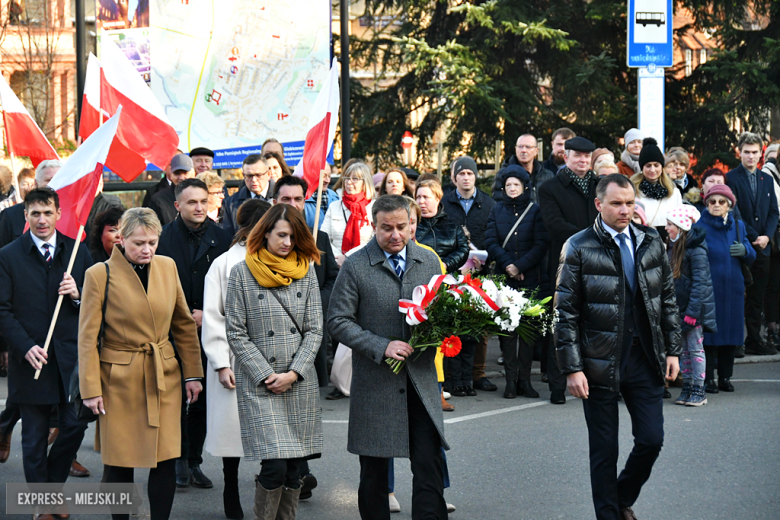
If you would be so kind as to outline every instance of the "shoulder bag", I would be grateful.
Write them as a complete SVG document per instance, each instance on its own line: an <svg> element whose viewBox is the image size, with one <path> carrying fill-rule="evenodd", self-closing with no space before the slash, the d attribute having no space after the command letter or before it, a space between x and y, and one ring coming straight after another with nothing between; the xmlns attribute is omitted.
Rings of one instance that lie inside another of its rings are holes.
<svg viewBox="0 0 780 520"><path fill-rule="evenodd" d="M75 367L70 379L69 392L69 400L75 404L77 412L78 419L87 423L95 421L99 415L93 413L91 409L84 405L80 392L79 381L79 365L77 360ZM104 292L104 298L102 306L102 315L97 344L98 355L102 349L102 345L105 327L105 318L107 305L110 270L108 263L104 262L106 273L106 282Z"/></svg>

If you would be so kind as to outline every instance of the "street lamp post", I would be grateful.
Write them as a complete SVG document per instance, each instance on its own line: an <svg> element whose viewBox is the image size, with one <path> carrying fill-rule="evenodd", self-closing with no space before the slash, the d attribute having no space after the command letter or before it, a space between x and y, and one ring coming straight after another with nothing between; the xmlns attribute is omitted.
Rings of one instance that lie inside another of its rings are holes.
<svg viewBox="0 0 780 520"><path fill-rule="evenodd" d="M340 59L341 63L341 131L342 141L341 162L342 166L350 159L351 151L351 129L350 106L350 87L349 64L349 30L350 0L340 0L340 29L341 55Z"/></svg>

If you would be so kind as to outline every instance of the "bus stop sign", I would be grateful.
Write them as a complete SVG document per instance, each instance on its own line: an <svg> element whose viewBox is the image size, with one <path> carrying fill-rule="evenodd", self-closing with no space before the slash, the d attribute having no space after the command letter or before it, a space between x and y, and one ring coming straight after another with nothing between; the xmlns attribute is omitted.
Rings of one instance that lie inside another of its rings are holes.
<svg viewBox="0 0 780 520"><path fill-rule="evenodd" d="M656 67L671 67L673 63L673 13L672 0L628 0L628 26L627 63L628 67L647 67L652 64Z"/></svg>

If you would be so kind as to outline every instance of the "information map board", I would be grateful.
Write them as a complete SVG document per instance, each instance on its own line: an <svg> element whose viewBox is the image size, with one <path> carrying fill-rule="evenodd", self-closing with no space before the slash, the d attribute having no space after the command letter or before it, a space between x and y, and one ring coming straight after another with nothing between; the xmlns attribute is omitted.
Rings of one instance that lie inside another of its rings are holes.
<svg viewBox="0 0 780 520"><path fill-rule="evenodd" d="M180 147L184 152L203 145L215 151L214 168L239 168L246 154L259 153L263 141L272 136L284 144L286 161L293 168L302 156L310 111L319 91L327 80L331 57L331 6L329 0L147 0L130 2L137 9L146 6L148 13L149 80L153 91L180 137ZM109 31L104 21L101 37L111 37L128 54L134 51L128 43L127 29L114 26ZM99 19L102 7L116 0L97 0ZM138 60L139 73L143 74L143 60ZM136 14L133 19L144 19Z"/></svg>

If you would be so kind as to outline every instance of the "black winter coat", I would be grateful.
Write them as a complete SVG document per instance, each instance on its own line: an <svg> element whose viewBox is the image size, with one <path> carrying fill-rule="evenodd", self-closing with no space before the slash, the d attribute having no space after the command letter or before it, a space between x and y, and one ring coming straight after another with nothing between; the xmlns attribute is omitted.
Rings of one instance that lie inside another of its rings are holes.
<svg viewBox="0 0 780 520"><path fill-rule="evenodd" d="M593 174L587 196L573 183L569 175L568 168L564 167L549 181L539 188L539 201L545 226L550 237L549 264L549 278L553 286L556 279L563 245L570 237L579 232L592 226L598 214L594 204L597 179Z"/></svg>
<svg viewBox="0 0 780 520"><path fill-rule="evenodd" d="M490 257L495 261L497 274L506 274L506 268L513 264L524 276L524 280L520 281L507 277L507 282L511 287L532 289L540 287L546 265L543 261L549 246L549 241L539 206L534 204L517 227L504 248L503 244L512 228L531 202L531 191L526 191L518 197L511 198L504 194L503 201L496 204L491 212L486 232L485 244Z"/></svg>
<svg viewBox="0 0 780 520"><path fill-rule="evenodd" d="M69 384L78 356L79 306L74 303L68 295L64 297L48 353L47 363L43 368L38 380L33 379L35 370L24 358L29 349L36 345L43 347L58 298L58 291L75 244L74 240L58 232L56 239L56 248L50 267L46 263L28 231L17 240L0 250L0 321L0 333L6 341L9 353L8 399L19 404L32 404L43 405L59 403L62 395L68 395ZM71 273L80 292L84 282L84 274L93 263L86 245L81 243Z"/></svg>
<svg viewBox="0 0 780 520"><path fill-rule="evenodd" d="M173 222L178 215L178 211L176 209L174 204L175 200L175 185L158 191L151 199L149 208L155 211L160 221L161 225L165 226Z"/></svg>
<svg viewBox="0 0 780 520"><path fill-rule="evenodd" d="M416 241L433 249L446 266L447 272L454 273L467 261L469 249L468 241L461 226L450 221L446 212L440 205L439 211L434 217L421 219L417 227L416 236Z"/></svg>
<svg viewBox="0 0 780 520"><path fill-rule="evenodd" d="M22 235L26 224L26 220L24 214L24 203L19 203L0 212L0 248L4 247Z"/></svg>
<svg viewBox="0 0 780 520"><path fill-rule="evenodd" d="M233 237L239 229L237 221L237 215L239 207L248 199L251 198L251 191L244 185L235 193L223 201L222 210L223 216L221 226ZM266 190L267 197L261 199L273 204L274 180L270 178L267 192Z"/></svg>
<svg viewBox="0 0 780 520"><path fill-rule="evenodd" d="M537 204L539 203L538 192L539 187L547 181L555 177L554 173L544 168L540 161L534 159L533 166L533 171L529 172L531 180L530 186L526 187L526 191L530 192L531 201ZM492 193L492 198L497 202L503 201L504 191L504 183L505 179L498 172L495 177ZM501 166L502 170L505 166L513 165L521 166L515 154L505 161Z"/></svg>
<svg viewBox="0 0 780 520"><path fill-rule="evenodd" d="M151 200L154 195L160 191L167 188L171 185L163 171L163 176L161 180L156 184L152 188L148 189L146 193L142 203L142 207L150 207Z"/></svg>
<svg viewBox="0 0 780 520"><path fill-rule="evenodd" d="M562 263L558 277L554 305L558 318L555 334L556 355L562 374L568 374L583 371L588 380L589 386L617 392L620 388L620 368L624 333L625 299L626 289L619 246L605 229L599 216L594 225L570 238L561 252ZM631 224L636 249L635 258L637 281L647 313L652 337L652 352L659 385L663 384L666 356L679 356L681 352L681 332L672 274L660 236L655 229Z"/></svg>
<svg viewBox="0 0 780 520"><path fill-rule="evenodd" d="M181 218L177 218L163 228L156 254L172 258L176 263L181 285L190 310L203 310L203 305L205 278L212 262L230 248L232 237L208 218L204 223L207 227L201 239L193 258L191 251L192 244L197 241L197 237L186 227Z"/></svg>
<svg viewBox="0 0 780 520"><path fill-rule="evenodd" d="M489 216L492 209L495 205L495 201L485 193L478 189L475 192L475 199L467 215L465 211L459 202L457 190L453 190L445 195L441 201L440 206L446 213L448 219L452 224L467 228L464 231L468 240L478 249L485 249L485 232Z"/></svg>
<svg viewBox="0 0 780 520"><path fill-rule="evenodd" d="M744 223L747 230L747 236L751 243L755 241L758 236L767 236L771 239L777 230L780 214L774 190L774 179L771 175L760 170L756 170L757 184L757 196L754 196L751 188L747 170L740 165L726 174L727 182L735 197ZM757 250L758 254L769 255L772 249L768 247L762 250Z"/></svg>
<svg viewBox="0 0 780 520"><path fill-rule="evenodd" d="M683 317L688 316L697 320L696 326L702 325L704 332L712 333L717 332L715 299L710 271L707 245L705 241L707 231L701 227L693 227L687 232L686 249L679 278L674 279L675 290L682 329L687 330L693 328L683 321ZM673 246L670 244L667 250L671 268L673 269L672 262Z"/></svg>

